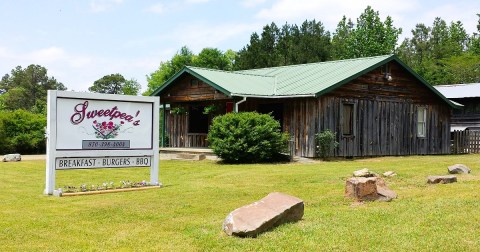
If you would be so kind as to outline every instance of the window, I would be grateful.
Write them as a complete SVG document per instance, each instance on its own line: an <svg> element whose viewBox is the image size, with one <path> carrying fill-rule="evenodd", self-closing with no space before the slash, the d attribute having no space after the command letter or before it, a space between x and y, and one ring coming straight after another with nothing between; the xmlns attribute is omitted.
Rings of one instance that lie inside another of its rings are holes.
<svg viewBox="0 0 480 252"><path fill-rule="evenodd" d="M353 136L354 130L354 104L343 103L342 113L342 117L343 115L342 122L343 126L342 127L342 135L345 136Z"/></svg>
<svg viewBox="0 0 480 252"><path fill-rule="evenodd" d="M418 107L417 110L417 137L426 137L426 107Z"/></svg>

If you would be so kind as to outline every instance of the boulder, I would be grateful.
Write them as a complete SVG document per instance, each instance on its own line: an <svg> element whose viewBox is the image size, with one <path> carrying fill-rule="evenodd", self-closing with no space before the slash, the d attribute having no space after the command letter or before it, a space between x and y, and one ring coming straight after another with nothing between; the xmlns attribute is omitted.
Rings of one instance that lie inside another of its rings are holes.
<svg viewBox="0 0 480 252"><path fill-rule="evenodd" d="M375 174L370 172L368 168L363 168L365 169L358 170L353 172L353 176L356 177L374 177L375 175Z"/></svg>
<svg viewBox="0 0 480 252"><path fill-rule="evenodd" d="M451 174L470 173L471 172L471 168L470 170L466 165L460 164L454 164L456 165L448 166L448 172Z"/></svg>
<svg viewBox="0 0 480 252"><path fill-rule="evenodd" d="M387 171L383 173L383 176L388 177L392 177L398 175L393 171Z"/></svg>
<svg viewBox="0 0 480 252"><path fill-rule="evenodd" d="M3 160L3 162L14 162L21 161L21 155L17 153L15 154L8 154L4 155Z"/></svg>
<svg viewBox="0 0 480 252"><path fill-rule="evenodd" d="M366 201L364 200L373 201L377 200L384 201L390 201L398 196L396 193L387 187L384 180L378 177L367 177L369 178L361 177L354 177L347 179L346 183L345 192L345 196L353 198L358 201Z"/></svg>
<svg viewBox="0 0 480 252"><path fill-rule="evenodd" d="M452 183L457 182L457 177L453 175L448 175L444 176L428 176L427 181L427 183L431 184L435 184L442 183L440 184Z"/></svg>
<svg viewBox="0 0 480 252"><path fill-rule="evenodd" d="M233 235L243 237L255 237L261 233L286 222L294 222L299 220L303 217L304 211L304 204L301 199L285 194L277 192L273 192L258 201L251 204L240 207L228 214L223 223L223 230L228 235Z"/></svg>

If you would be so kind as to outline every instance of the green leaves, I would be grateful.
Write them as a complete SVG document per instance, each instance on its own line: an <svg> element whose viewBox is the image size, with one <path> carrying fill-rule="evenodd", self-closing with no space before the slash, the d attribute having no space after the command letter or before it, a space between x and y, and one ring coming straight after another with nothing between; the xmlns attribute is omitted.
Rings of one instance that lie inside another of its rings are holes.
<svg viewBox="0 0 480 252"><path fill-rule="evenodd" d="M227 163L255 163L275 160L280 154L286 150L288 136L284 133L280 133L280 123L267 114L259 114L255 112L244 112L240 113L229 113L221 116L215 117L211 126L208 136L208 140L213 151Z"/></svg>
<svg viewBox="0 0 480 252"><path fill-rule="evenodd" d="M65 86L54 78L47 75L47 69L39 65L34 65L32 64L25 68L18 66L8 74L4 75L0 81L0 109L9 110L13 110L22 109L31 111L36 110L36 111L43 109L36 107L39 104L46 104L47 90L66 90Z"/></svg>
<svg viewBox="0 0 480 252"><path fill-rule="evenodd" d="M0 153L8 153L17 152L23 154L40 153L44 153L45 149L45 139L44 135L46 124L46 116L39 114L34 114L24 110L17 110L12 112L6 112L0 113Z"/></svg>

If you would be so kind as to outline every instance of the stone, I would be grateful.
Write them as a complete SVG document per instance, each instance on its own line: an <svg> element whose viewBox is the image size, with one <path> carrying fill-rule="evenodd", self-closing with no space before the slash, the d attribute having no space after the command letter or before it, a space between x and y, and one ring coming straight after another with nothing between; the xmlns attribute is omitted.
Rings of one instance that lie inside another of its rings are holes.
<svg viewBox="0 0 480 252"><path fill-rule="evenodd" d="M360 201L367 200L375 200L378 196L376 188L376 178L374 177L367 178L363 177L353 177L346 180L345 196L350 197L356 199Z"/></svg>
<svg viewBox="0 0 480 252"><path fill-rule="evenodd" d="M228 235L233 235L241 237L255 237L259 234L287 222L295 222L303 218L304 210L304 203L301 199L285 194L277 192L273 192L258 201L251 204L240 207L228 214L223 223L223 231Z"/></svg>
<svg viewBox="0 0 480 252"><path fill-rule="evenodd" d="M346 183L345 192L345 196L353 198L358 201L373 201L377 200L384 201L390 201L395 198L397 198L397 194L393 191L387 187L384 180L378 177L367 177L369 178L361 177L354 177L347 179Z"/></svg>
<svg viewBox="0 0 480 252"><path fill-rule="evenodd" d="M448 166L448 172L451 174L470 173L471 171L471 169L466 166L467 165L461 164L454 164L456 165Z"/></svg>
<svg viewBox="0 0 480 252"><path fill-rule="evenodd" d="M363 168L365 169L358 170L353 172L353 176L356 177L373 177L376 175L372 173L371 173L368 168Z"/></svg>
<svg viewBox="0 0 480 252"><path fill-rule="evenodd" d="M4 155L3 160L3 162L14 162L21 161L21 155L17 153L15 154L8 154Z"/></svg>
<svg viewBox="0 0 480 252"><path fill-rule="evenodd" d="M383 173L383 176L388 177L392 177L398 175L393 171L387 171Z"/></svg>
<svg viewBox="0 0 480 252"><path fill-rule="evenodd" d="M196 160L200 161L206 159L206 155L202 154L195 154L183 153L179 153L176 155L176 159L185 160Z"/></svg>
<svg viewBox="0 0 480 252"><path fill-rule="evenodd" d="M435 184L442 183L440 184L452 183L457 182L457 177L453 175L448 175L444 176L428 176L427 181L427 183L431 184Z"/></svg>
<svg viewBox="0 0 480 252"><path fill-rule="evenodd" d="M384 180L380 178L377 178L376 181L377 190L377 194L381 197L378 198L378 200L383 201L390 201L393 199L397 198L398 195L392 190L387 187L386 184Z"/></svg>

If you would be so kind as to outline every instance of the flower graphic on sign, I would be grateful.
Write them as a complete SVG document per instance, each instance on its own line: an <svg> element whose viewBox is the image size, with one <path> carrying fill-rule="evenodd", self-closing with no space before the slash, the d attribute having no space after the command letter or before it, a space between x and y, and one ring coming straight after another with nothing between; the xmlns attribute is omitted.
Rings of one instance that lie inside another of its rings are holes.
<svg viewBox="0 0 480 252"><path fill-rule="evenodd" d="M108 121L99 122L96 120L94 121L93 122L93 128L95 131L95 137L98 138L103 139L103 140L116 138L118 135L120 128L124 123L125 122L121 121L120 124L115 124L111 121L106 122Z"/></svg>

